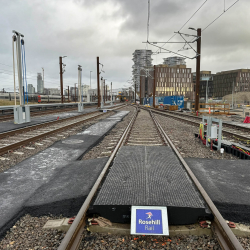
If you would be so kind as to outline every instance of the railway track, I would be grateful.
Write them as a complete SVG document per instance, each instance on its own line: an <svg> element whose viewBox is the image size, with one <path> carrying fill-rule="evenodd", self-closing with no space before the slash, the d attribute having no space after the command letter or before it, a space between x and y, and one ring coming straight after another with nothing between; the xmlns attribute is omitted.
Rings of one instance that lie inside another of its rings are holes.
<svg viewBox="0 0 250 250"><path fill-rule="evenodd" d="M151 118L150 114L146 111L142 110L141 112L138 112L137 118L134 123L133 126L130 131L127 138L126 137L125 145L136 146L141 146L139 145L148 146L156 146L165 145L164 139L155 125L153 120Z"/></svg>
<svg viewBox="0 0 250 250"><path fill-rule="evenodd" d="M170 146L187 172L193 182L206 202L214 216L214 220L212 224L212 228L213 232L217 237L222 249L243 249L241 245L211 200L182 157L162 127L157 117L153 113L152 111L141 110L140 113L138 108L136 108L131 120L125 129L113 152L98 178L81 208L69 230L65 236L58 249L61 250L69 250L78 249L80 245L87 217L86 217L88 209L90 205L97 193L113 161L116 154L121 146L125 145L145 145L149 146L162 145Z"/></svg>
<svg viewBox="0 0 250 250"><path fill-rule="evenodd" d="M30 143L51 135L52 134L56 133L80 124L101 116L106 113L100 113L99 111L95 111L87 114L84 114L55 121L48 122L40 124L22 128L3 133L0 134L0 155L7 153L16 149L22 146L24 146ZM123 106L118 107L113 109L118 109Z"/></svg>
<svg viewBox="0 0 250 250"><path fill-rule="evenodd" d="M35 111L31 111L31 117L38 116L53 114L55 113L68 112L72 111L77 110L77 107L72 107L74 108L57 109L53 110L47 110ZM0 122L2 122L12 120L14 119L14 115L13 113L11 114L5 115L1 115L0 118ZM95 107L94 105L93 107Z"/></svg>
<svg viewBox="0 0 250 250"><path fill-rule="evenodd" d="M248 144L250 144L250 129L248 128L244 128L236 125L226 124L228 123L223 123L223 127L222 132L224 136L228 135L236 139L241 140ZM164 116L168 116L172 118L195 126L199 126L202 119L198 117L194 117L187 115L179 114L175 114L171 112L167 112L153 109L149 109L154 113L159 114ZM243 128L243 132L242 130Z"/></svg>

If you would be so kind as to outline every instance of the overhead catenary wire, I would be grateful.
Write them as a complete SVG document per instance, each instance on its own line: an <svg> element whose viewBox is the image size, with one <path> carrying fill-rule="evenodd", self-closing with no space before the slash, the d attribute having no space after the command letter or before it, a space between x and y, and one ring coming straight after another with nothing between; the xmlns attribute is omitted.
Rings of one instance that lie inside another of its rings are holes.
<svg viewBox="0 0 250 250"><path fill-rule="evenodd" d="M178 31L179 33L184 27L194 16L203 6L207 1L208 0L205 0L202 4L193 14L181 27ZM176 36L176 33L174 34L168 39L166 43L165 43L160 47L162 48L174 37ZM156 54L159 50L159 49L155 52Z"/></svg>
<svg viewBox="0 0 250 250"><path fill-rule="evenodd" d="M225 0L224 3L224 11L216 18L209 24L203 29L202 28L202 32L203 32L211 25L217 20L225 13L238 2L240 1L238 0L236 0L233 4L226 9L225 8Z"/></svg>
<svg viewBox="0 0 250 250"><path fill-rule="evenodd" d="M226 9L225 8L225 0L224 1L224 11L216 18L203 29L202 28L202 32L203 32L211 25L217 20L226 12L238 2L240 1L238 0L237 0L231 5ZM200 6L200 7L193 15L205 4L206 1L207 3L207 0ZM187 44L191 47L191 46L188 44L192 41L188 42L182 37L187 43L186 42L184 46ZM164 43L164 45L162 45L161 49L163 49L163 46L165 46L167 43L168 42ZM182 29L185 25L192 17L183 25L184 26L180 29ZM177 52L181 51L183 49L179 49ZM184 56L185 58L194 59L192 58L186 57ZM174 34L178 34L180 30L179 31ZM168 41L173 37L174 36L172 36ZM157 52L160 50L158 49L156 52ZM177 53L172 53L175 54Z"/></svg>

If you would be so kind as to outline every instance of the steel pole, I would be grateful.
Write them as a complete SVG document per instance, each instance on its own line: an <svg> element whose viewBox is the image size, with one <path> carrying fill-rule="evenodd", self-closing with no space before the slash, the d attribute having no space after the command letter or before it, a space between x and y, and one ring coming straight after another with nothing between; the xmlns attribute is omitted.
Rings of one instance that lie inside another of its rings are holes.
<svg viewBox="0 0 250 250"><path fill-rule="evenodd" d="M108 101L108 96L107 87L108 87L107 84L105 89L106 91L106 101Z"/></svg>
<svg viewBox="0 0 250 250"><path fill-rule="evenodd" d="M103 95L104 105L105 103L105 78L104 80L104 86L103 84L104 91Z"/></svg>
<svg viewBox="0 0 250 250"><path fill-rule="evenodd" d="M63 79L62 64L62 57L59 57L60 72L60 80L61 94L61 103L63 103Z"/></svg>
<svg viewBox="0 0 250 250"><path fill-rule="evenodd" d="M233 100L233 94L234 86L234 82L233 80L232 91L232 110L234 105Z"/></svg>
<svg viewBox="0 0 250 250"><path fill-rule="evenodd" d="M90 71L90 90L91 88L91 72L93 71Z"/></svg>
<svg viewBox="0 0 250 250"><path fill-rule="evenodd" d="M97 89L98 103L98 108L99 108L101 103L100 96L100 83L99 68L99 57L97 57Z"/></svg>
<svg viewBox="0 0 250 250"><path fill-rule="evenodd" d="M75 84L75 103L76 101L76 82Z"/></svg>
<svg viewBox="0 0 250 250"><path fill-rule="evenodd" d="M112 81L111 83L111 106L113 106L113 102L112 89Z"/></svg>
<svg viewBox="0 0 250 250"><path fill-rule="evenodd" d="M140 104L144 104L142 102L142 76L140 76Z"/></svg>
<svg viewBox="0 0 250 250"><path fill-rule="evenodd" d="M78 101L81 102L81 86L80 75L80 71L78 67Z"/></svg>
<svg viewBox="0 0 250 250"><path fill-rule="evenodd" d="M200 79L200 68L201 52L201 30L199 27L197 30L197 37L198 35L197 44L197 49L196 66L196 83L195 100L195 112L198 111L199 111L199 95Z"/></svg>
<svg viewBox="0 0 250 250"><path fill-rule="evenodd" d="M43 95L44 93L44 68L42 68L43 72Z"/></svg>
<svg viewBox="0 0 250 250"><path fill-rule="evenodd" d="M154 77L153 92L153 106L155 109L155 97L156 83L156 65L154 65Z"/></svg>
<svg viewBox="0 0 250 250"><path fill-rule="evenodd" d="M206 103L208 103L208 81L207 79L206 90Z"/></svg>
<svg viewBox="0 0 250 250"><path fill-rule="evenodd" d="M103 86L104 82L103 84L104 80L102 78L101 80L101 107L102 109L104 105L103 100Z"/></svg>
<svg viewBox="0 0 250 250"><path fill-rule="evenodd" d="M68 88L68 102L70 102L69 97L69 85Z"/></svg>

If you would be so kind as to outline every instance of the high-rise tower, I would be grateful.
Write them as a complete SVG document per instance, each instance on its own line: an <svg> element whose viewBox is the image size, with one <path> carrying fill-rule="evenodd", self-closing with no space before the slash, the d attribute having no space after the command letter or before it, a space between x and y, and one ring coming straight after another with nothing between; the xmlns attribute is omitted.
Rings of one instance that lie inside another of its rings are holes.
<svg viewBox="0 0 250 250"><path fill-rule="evenodd" d="M42 75L43 74L39 73L37 75L37 93L42 94L43 94L44 90L43 83Z"/></svg>
<svg viewBox="0 0 250 250"><path fill-rule="evenodd" d="M151 50L147 50L143 49L141 50L135 50L133 54L133 59L134 64L132 67L133 71L132 69L133 78L136 84L136 92L139 92L140 88L140 73L142 68L145 72L145 75L148 70L152 69L152 60L151 55L152 57L152 52Z"/></svg>

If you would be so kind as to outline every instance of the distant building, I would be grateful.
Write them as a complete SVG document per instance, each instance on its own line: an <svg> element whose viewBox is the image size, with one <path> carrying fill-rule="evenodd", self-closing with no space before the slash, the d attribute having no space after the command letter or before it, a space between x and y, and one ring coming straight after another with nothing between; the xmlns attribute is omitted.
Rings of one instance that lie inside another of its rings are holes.
<svg viewBox="0 0 250 250"><path fill-rule="evenodd" d="M174 67L178 65L182 65L186 67L186 65L185 58L181 57L180 57L174 56L176 57L170 57L162 59L164 60L163 64L166 65L168 65L170 67Z"/></svg>
<svg viewBox="0 0 250 250"><path fill-rule="evenodd" d="M154 81L153 79L155 74L156 79L155 78L156 90L156 96L163 96L182 95L186 98L190 99L194 99L194 85L192 79L191 68L186 68L185 61L181 60L179 65L177 60L171 62L170 58L169 61L165 60L167 62L172 66L165 64L155 66L156 71L154 74L154 69L152 66L147 76L141 71L142 94L141 98L153 96L153 85ZM172 63L176 61L178 63Z"/></svg>
<svg viewBox="0 0 250 250"><path fill-rule="evenodd" d="M154 69L152 66L148 71L147 73L141 70L141 74L140 79L141 83L140 88L141 96L142 98L147 97L151 97L153 94L153 89L154 79L153 81L154 73Z"/></svg>
<svg viewBox="0 0 250 250"><path fill-rule="evenodd" d="M212 71L206 71L202 70L204 71L200 71L200 87L199 91L200 89L200 98L205 98L206 96L206 88L208 88L208 98L212 98L213 96L213 76L215 75L210 72ZM192 73L193 83L195 84L196 82L196 72L194 72ZM194 85L194 90L196 86L196 85Z"/></svg>
<svg viewBox="0 0 250 250"><path fill-rule="evenodd" d="M209 81L213 80L213 76L215 75L210 72L212 71L200 71L200 81L204 81L211 80ZM196 72L194 72L192 73L193 77L193 83L196 83Z"/></svg>
<svg viewBox="0 0 250 250"><path fill-rule="evenodd" d="M39 73L37 75L37 93L42 94L44 93L44 89L43 84L42 75L43 74Z"/></svg>
<svg viewBox="0 0 250 250"><path fill-rule="evenodd" d="M28 94L35 94L35 86L34 88L32 84L28 84Z"/></svg>
<svg viewBox="0 0 250 250"><path fill-rule="evenodd" d="M151 50L147 50L143 49L141 50L135 50L133 54L133 60L134 64L132 67L133 71L132 69L133 78L136 84L136 91L139 92L140 90L140 73L143 68L144 72L148 70L148 68L152 67L152 60L151 55L152 57L152 52Z"/></svg>
<svg viewBox="0 0 250 250"><path fill-rule="evenodd" d="M250 90L250 69L235 69L237 70L224 71L216 73L213 77L214 88L213 93L213 97L221 98L222 97L229 94L232 94L232 90L234 92L249 92Z"/></svg>

